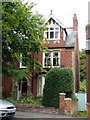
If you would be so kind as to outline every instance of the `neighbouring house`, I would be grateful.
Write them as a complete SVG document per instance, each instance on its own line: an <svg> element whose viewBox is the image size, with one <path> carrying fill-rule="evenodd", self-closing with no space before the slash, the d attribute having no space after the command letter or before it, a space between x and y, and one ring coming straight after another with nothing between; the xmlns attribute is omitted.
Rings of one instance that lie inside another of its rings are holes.
<svg viewBox="0 0 90 120"><path fill-rule="evenodd" d="M46 23L48 27L49 28L45 31L43 31L44 37L48 38L47 39L45 46L48 48L47 53L40 52L37 58L35 54L33 54L33 58L40 62L42 65L43 69L46 69L48 72L52 66L53 69L54 68L64 68L64 67L68 68L72 70L74 75L74 91L77 92L79 91L79 51L78 34L78 22L76 14L74 14L73 21L73 27L65 27L58 19L53 16L52 11L51 12L51 13L48 18L47 17ZM23 83L19 82L18 84L15 84L17 91L17 98L18 100L21 95L21 94L26 93L33 92L33 95L37 96L38 95L42 95L43 93L43 88L45 83L45 79L46 73L43 71L38 74L34 71L33 74L32 78L29 80L26 76L23 79ZM3 79L3 84L7 98L9 96L11 91L12 91L12 83L11 78L2 78L5 79L5 83ZM24 65L22 60L20 63L20 69L24 69L26 68L25 63ZM21 56L22 58L22 53ZM29 83L30 80L30 84ZM44 42L44 39L43 40Z"/></svg>

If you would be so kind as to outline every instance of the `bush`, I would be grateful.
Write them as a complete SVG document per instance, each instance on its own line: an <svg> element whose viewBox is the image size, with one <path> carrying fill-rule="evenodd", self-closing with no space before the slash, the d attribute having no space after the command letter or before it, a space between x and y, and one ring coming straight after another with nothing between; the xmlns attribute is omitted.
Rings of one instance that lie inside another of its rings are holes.
<svg viewBox="0 0 90 120"><path fill-rule="evenodd" d="M26 93L22 95L19 100L15 100L11 97L9 97L6 99L3 98L3 100L6 100L12 103L20 103L25 104L23 103L28 104L41 104L42 102L43 96L34 97L32 93L27 93L26 95Z"/></svg>
<svg viewBox="0 0 90 120"><path fill-rule="evenodd" d="M86 79L85 79L81 82L80 80L80 91L86 92Z"/></svg>
<svg viewBox="0 0 90 120"><path fill-rule="evenodd" d="M66 97L71 97L72 99L73 94L74 84L73 79L74 81L73 77L73 73L70 69L64 68L61 69L53 68L47 73L46 77L45 84L43 92L43 105L47 107L53 107L58 108L59 106L59 93L66 93Z"/></svg>

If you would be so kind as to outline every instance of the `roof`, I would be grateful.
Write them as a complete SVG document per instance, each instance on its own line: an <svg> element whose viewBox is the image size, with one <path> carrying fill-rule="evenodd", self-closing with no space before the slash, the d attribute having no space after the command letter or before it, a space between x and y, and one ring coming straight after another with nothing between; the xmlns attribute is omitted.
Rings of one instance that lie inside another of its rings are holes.
<svg viewBox="0 0 90 120"><path fill-rule="evenodd" d="M46 20L46 24L51 18L54 20L55 20L55 22L59 24L62 28L66 28L65 27L56 17L55 19L55 15L54 17L51 13Z"/></svg>
<svg viewBox="0 0 90 120"><path fill-rule="evenodd" d="M74 31L72 33L67 35L67 37L65 41L66 45L64 45L70 47L71 46L75 46L76 37L76 33L78 32Z"/></svg>
<svg viewBox="0 0 90 120"><path fill-rule="evenodd" d="M64 28L65 34L66 34L66 38L65 41L66 45L62 47L75 47L76 35L77 37L76 33L77 35L77 31L73 31L73 27L65 27L56 17L55 19L55 15L54 17L51 10L51 13L46 20L46 24L52 17L53 21L54 19L56 23L63 28Z"/></svg>

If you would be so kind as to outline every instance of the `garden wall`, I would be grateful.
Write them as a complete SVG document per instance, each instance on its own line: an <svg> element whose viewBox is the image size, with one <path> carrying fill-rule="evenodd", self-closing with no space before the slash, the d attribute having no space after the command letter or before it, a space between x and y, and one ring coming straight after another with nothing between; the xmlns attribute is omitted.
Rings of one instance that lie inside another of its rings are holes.
<svg viewBox="0 0 90 120"><path fill-rule="evenodd" d="M60 113L65 114L71 116L73 113L77 111L78 104L77 101L78 100L72 101L71 98L65 98L66 93L65 95L65 93L60 93L60 95L59 99L60 97L59 102L60 102L59 105L59 115Z"/></svg>
<svg viewBox="0 0 90 120"><path fill-rule="evenodd" d="M56 109L53 107L45 107L40 104L22 104L18 103L16 104L17 103L13 104L16 106L18 112L19 111L24 111L22 112L26 111L34 113L37 112L37 113L41 113L54 114L58 114L59 109L58 108Z"/></svg>

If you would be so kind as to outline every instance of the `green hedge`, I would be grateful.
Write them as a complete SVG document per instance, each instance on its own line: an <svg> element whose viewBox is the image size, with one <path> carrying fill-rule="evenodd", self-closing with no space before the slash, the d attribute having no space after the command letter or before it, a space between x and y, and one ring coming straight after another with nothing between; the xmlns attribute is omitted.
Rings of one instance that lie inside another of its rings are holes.
<svg viewBox="0 0 90 120"><path fill-rule="evenodd" d="M68 97L72 98L73 94L74 86L73 77L73 73L70 69L64 68L59 69L55 68L52 68L47 74L46 76L44 89L43 92L43 105L47 107L53 107L58 108L59 106L59 93L66 93L66 97Z"/></svg>

